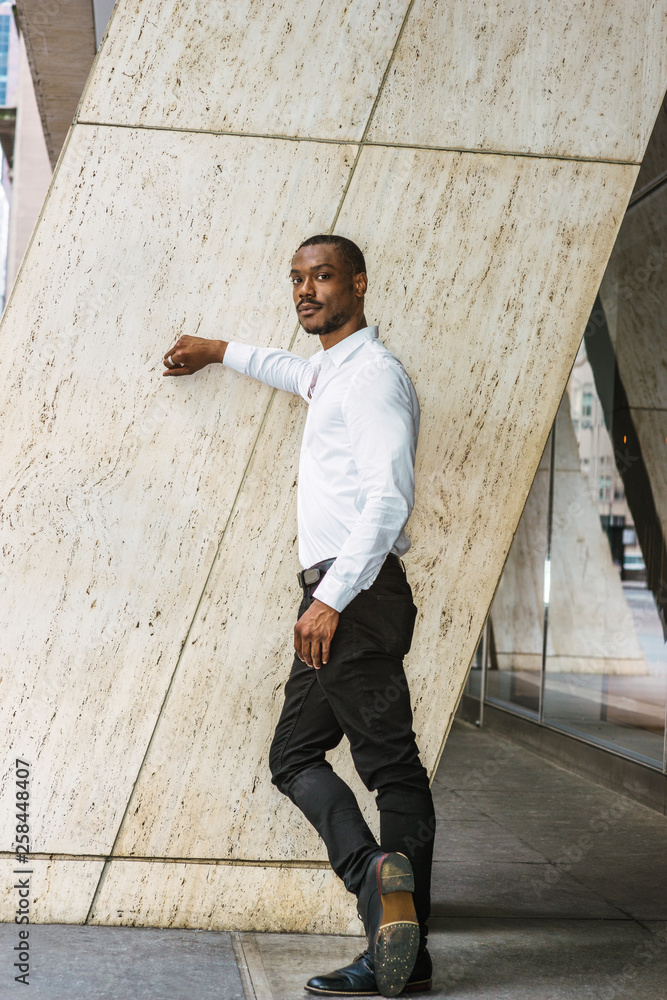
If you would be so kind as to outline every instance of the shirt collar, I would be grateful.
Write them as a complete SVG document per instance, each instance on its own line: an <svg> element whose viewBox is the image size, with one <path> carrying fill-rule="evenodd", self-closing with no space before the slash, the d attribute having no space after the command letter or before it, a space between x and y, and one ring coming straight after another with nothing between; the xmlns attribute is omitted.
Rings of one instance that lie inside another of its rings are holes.
<svg viewBox="0 0 667 1000"><path fill-rule="evenodd" d="M310 360L320 364L326 356L338 369L346 359L364 343L369 340L378 338L379 334L378 325L373 325L361 329L350 335L330 348L318 351Z"/></svg>

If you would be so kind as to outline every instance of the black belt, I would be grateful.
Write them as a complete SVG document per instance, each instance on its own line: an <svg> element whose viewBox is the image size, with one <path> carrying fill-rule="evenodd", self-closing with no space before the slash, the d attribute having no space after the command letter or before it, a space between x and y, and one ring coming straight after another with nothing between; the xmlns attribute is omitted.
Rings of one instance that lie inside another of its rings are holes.
<svg viewBox="0 0 667 1000"><path fill-rule="evenodd" d="M297 573L297 577L300 585L305 592L307 588L318 583L335 562L335 558L330 558L319 562ZM400 559L395 553L389 553L387 559L393 559L400 564Z"/></svg>

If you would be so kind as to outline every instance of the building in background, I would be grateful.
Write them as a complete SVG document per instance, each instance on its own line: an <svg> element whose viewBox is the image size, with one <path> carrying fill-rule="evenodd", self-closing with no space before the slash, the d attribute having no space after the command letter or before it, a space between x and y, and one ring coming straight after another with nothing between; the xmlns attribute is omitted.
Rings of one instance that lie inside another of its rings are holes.
<svg viewBox="0 0 667 1000"><path fill-rule="evenodd" d="M6 272L7 252L9 233L15 146L17 89L19 62L19 40L12 2L0 3L0 143L2 150L2 157L0 191L0 296L4 297L7 280Z"/></svg>
<svg viewBox="0 0 667 1000"><path fill-rule="evenodd" d="M3 307L11 290L46 195L54 168L113 6L113 0L70 0L67 4L30 0L0 3L0 139L3 151L2 190L0 197L0 292Z"/></svg>
<svg viewBox="0 0 667 1000"><path fill-rule="evenodd" d="M15 44L16 30L11 3L3 3L0 7L0 105L5 106L12 104L12 85L14 76L12 72L15 62Z"/></svg>
<svg viewBox="0 0 667 1000"><path fill-rule="evenodd" d="M14 147L11 200L8 237L6 244L6 301L28 244L49 186L52 172L39 113L30 69L27 58L24 38L19 39L19 54L16 91L16 129Z"/></svg>

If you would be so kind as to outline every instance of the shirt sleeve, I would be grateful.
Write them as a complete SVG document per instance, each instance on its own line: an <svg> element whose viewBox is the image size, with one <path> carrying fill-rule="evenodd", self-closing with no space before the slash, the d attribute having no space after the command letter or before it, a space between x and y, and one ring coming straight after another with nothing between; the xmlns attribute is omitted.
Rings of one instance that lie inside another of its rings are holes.
<svg viewBox="0 0 667 1000"><path fill-rule="evenodd" d="M355 377L343 401L342 410L363 494L363 507L334 563L312 595L340 612L362 590L371 586L406 523L414 505L414 466L419 427L419 406L414 387L399 362L382 358L369 362Z"/></svg>
<svg viewBox="0 0 667 1000"><path fill-rule="evenodd" d="M306 401L310 402L307 392L312 378L313 367L309 360L285 350L257 346L236 342L228 342L223 361L223 365L274 387L302 396Z"/></svg>

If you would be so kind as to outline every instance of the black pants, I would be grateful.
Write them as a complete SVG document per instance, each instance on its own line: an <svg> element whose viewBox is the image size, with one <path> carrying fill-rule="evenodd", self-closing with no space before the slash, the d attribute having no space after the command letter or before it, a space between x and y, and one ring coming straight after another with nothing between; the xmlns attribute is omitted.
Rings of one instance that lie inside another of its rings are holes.
<svg viewBox="0 0 667 1000"><path fill-rule="evenodd" d="M359 594L342 612L332 642L329 660L319 671L308 666L296 656L285 689L285 701L271 747L270 762L273 783L297 805L323 838L332 867L350 892L357 893L370 859L380 850L403 852L411 861L415 876L415 905L425 944L430 906L430 885L435 816L426 770L421 764L413 730L410 700L402 659L410 648L417 609L400 561L389 556L371 587ZM380 814L380 846L376 841L362 815L353 792L325 760L325 753L338 745L345 734L348 740L356 769L368 790L377 791L376 801ZM299 618L311 604L314 585L305 594L298 611Z"/></svg>

